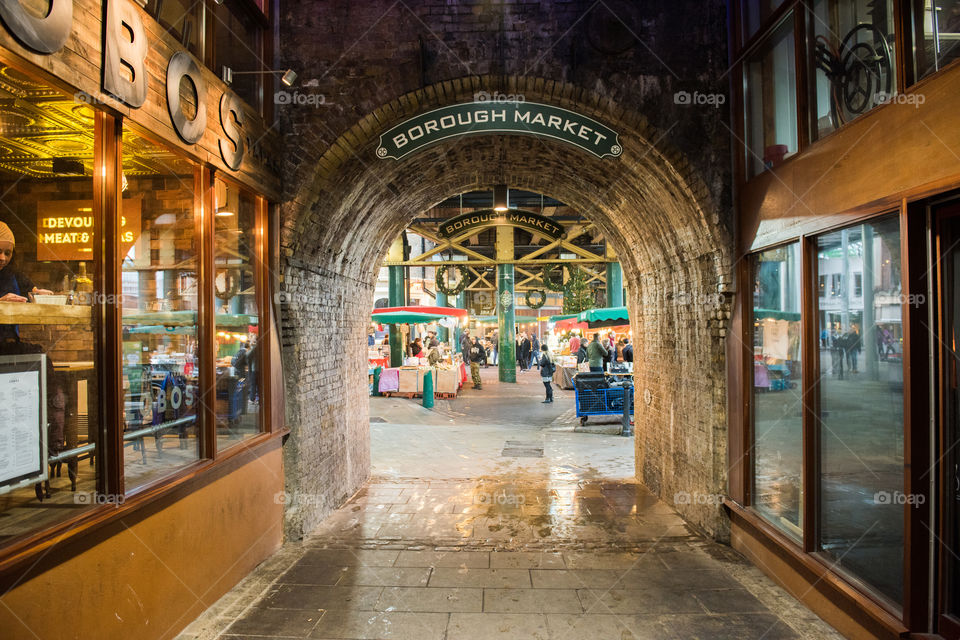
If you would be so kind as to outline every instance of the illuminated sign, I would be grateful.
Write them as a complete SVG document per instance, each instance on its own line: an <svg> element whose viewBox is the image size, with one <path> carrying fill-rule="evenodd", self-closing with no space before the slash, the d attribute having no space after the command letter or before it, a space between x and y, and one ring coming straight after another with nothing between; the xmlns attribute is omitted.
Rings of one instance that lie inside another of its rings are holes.
<svg viewBox="0 0 960 640"><path fill-rule="evenodd" d="M554 106L527 102L497 102L477 101L444 107L416 116L392 128L381 136L377 154L379 158L399 159L433 144L458 136L494 133L519 134L551 139L568 143L599 158L620 156L623 151L615 131L588 116Z"/></svg>
<svg viewBox="0 0 960 640"><path fill-rule="evenodd" d="M552 219L532 212L521 210L514 210L499 212L491 209L477 212L461 214L440 224L439 231L439 237L446 238L457 236L469 231L480 230L487 227L496 226L516 226L535 232L554 240L560 240L564 232L564 228Z"/></svg>
<svg viewBox="0 0 960 640"><path fill-rule="evenodd" d="M91 202L87 199L77 201L46 201L38 203L37 222L37 261L84 261L93 259L94 229L94 216ZM119 240L121 256L126 255L135 242L140 232L142 203L142 198L123 199L123 210Z"/></svg>

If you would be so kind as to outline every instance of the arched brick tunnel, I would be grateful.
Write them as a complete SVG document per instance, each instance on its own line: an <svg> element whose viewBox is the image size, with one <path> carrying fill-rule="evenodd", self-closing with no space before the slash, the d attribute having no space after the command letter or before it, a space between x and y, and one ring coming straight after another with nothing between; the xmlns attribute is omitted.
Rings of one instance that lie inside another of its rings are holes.
<svg viewBox="0 0 960 640"><path fill-rule="evenodd" d="M370 466L370 436L366 390L366 333L377 273L391 241L420 213L451 195L500 183L550 196L571 205L596 224L613 245L622 263L634 328L637 394L635 451L637 478L671 504L676 492L722 494L726 480L726 399L724 337L731 277L731 236L702 182L640 115L572 86L530 78L512 78L507 86L493 78L473 77L439 84L401 97L365 116L322 155L310 180L298 185L295 196L282 205L282 327L288 422L293 431L285 446L285 471L289 491L312 496L287 507L287 533L294 538L308 532L366 481ZM400 161L376 159L379 135L401 120L440 106L470 101L478 90L524 94L526 100L554 105L589 115L619 132L624 152L619 158L597 159L563 143L522 136L480 135L446 141ZM717 505L677 505L688 522L718 538L726 537L726 523Z"/></svg>

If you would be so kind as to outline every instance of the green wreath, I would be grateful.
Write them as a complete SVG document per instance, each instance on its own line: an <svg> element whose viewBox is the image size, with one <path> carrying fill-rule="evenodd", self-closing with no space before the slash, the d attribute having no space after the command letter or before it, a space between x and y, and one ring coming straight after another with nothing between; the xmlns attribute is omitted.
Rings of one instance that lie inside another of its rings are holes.
<svg viewBox="0 0 960 640"><path fill-rule="evenodd" d="M559 266L561 283L558 283L552 280L551 275L554 268L559 265L543 265L541 273L541 277L544 287L550 291L561 292L564 290L564 286L562 282L563 267Z"/></svg>
<svg viewBox="0 0 960 640"><path fill-rule="evenodd" d="M448 288L446 284L446 275L450 265L441 265L436 272L436 286L438 290L448 296L453 297L460 295L466 288L468 284L469 272L465 267L460 266L456 266L460 277L456 287Z"/></svg>
<svg viewBox="0 0 960 640"><path fill-rule="evenodd" d="M525 300L526 306L532 309L539 309L545 304L546 300L546 295L545 291L541 290L527 290L525 294ZM539 300L534 304L531 300L531 293L535 293L539 296Z"/></svg>

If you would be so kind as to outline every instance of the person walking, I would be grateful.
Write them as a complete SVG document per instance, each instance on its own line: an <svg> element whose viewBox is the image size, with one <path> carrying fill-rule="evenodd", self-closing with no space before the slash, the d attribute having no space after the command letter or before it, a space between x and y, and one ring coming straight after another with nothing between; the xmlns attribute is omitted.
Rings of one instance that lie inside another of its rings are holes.
<svg viewBox="0 0 960 640"><path fill-rule="evenodd" d="M624 338L623 357L624 362L631 363L633 362L633 345L631 345L628 338Z"/></svg>
<svg viewBox="0 0 960 640"><path fill-rule="evenodd" d="M547 343L540 344L541 355L538 360L538 365L542 381L545 387L546 395L545 399L543 403L553 403L552 377L555 371L555 366L552 360Z"/></svg>
<svg viewBox="0 0 960 640"><path fill-rule="evenodd" d="M463 357L465 363L469 360L469 353L471 346L471 341L468 329L464 329L460 339L459 347Z"/></svg>
<svg viewBox="0 0 960 640"><path fill-rule="evenodd" d="M539 371L540 367L540 343L537 334L532 334L531 347L531 365L527 365L531 367L535 363Z"/></svg>
<svg viewBox="0 0 960 640"><path fill-rule="evenodd" d="M594 333L592 339L587 348L587 358L591 372L603 372L603 367L604 359L608 356L608 352L604 345L599 342L599 333Z"/></svg>
<svg viewBox="0 0 960 640"><path fill-rule="evenodd" d="M858 373L858 355L862 348L862 341L856 325L852 325L845 337L846 357L847 369L852 373Z"/></svg>
<svg viewBox="0 0 960 640"><path fill-rule="evenodd" d="M521 370L525 370L529 368L531 355L531 341L525 332L520 345L520 354Z"/></svg>
<svg viewBox="0 0 960 640"><path fill-rule="evenodd" d="M469 359L473 388L478 390L482 389L482 381L480 375L480 364L485 358L485 352L484 348L480 342L477 336L469 350Z"/></svg>

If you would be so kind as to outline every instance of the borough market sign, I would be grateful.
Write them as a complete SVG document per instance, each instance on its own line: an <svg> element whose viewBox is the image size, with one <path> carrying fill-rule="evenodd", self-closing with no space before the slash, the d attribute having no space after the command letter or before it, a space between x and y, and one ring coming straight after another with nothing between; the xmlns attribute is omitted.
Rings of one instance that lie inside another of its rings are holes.
<svg viewBox="0 0 960 640"><path fill-rule="evenodd" d="M616 132L589 117L564 109L548 105L525 102L498 102L477 101L440 108L417 116L395 126L381 136L377 157L399 159L433 144L453 137L491 133L511 133L558 140L571 144L600 158L621 156L622 149Z"/></svg>
<svg viewBox="0 0 960 640"><path fill-rule="evenodd" d="M553 240L558 240L563 236L564 228L548 217L524 210L513 210L501 212L491 209L469 213L461 214L444 222L440 225L438 235L442 238L449 238L461 235L466 232L493 226L515 226L539 233Z"/></svg>

